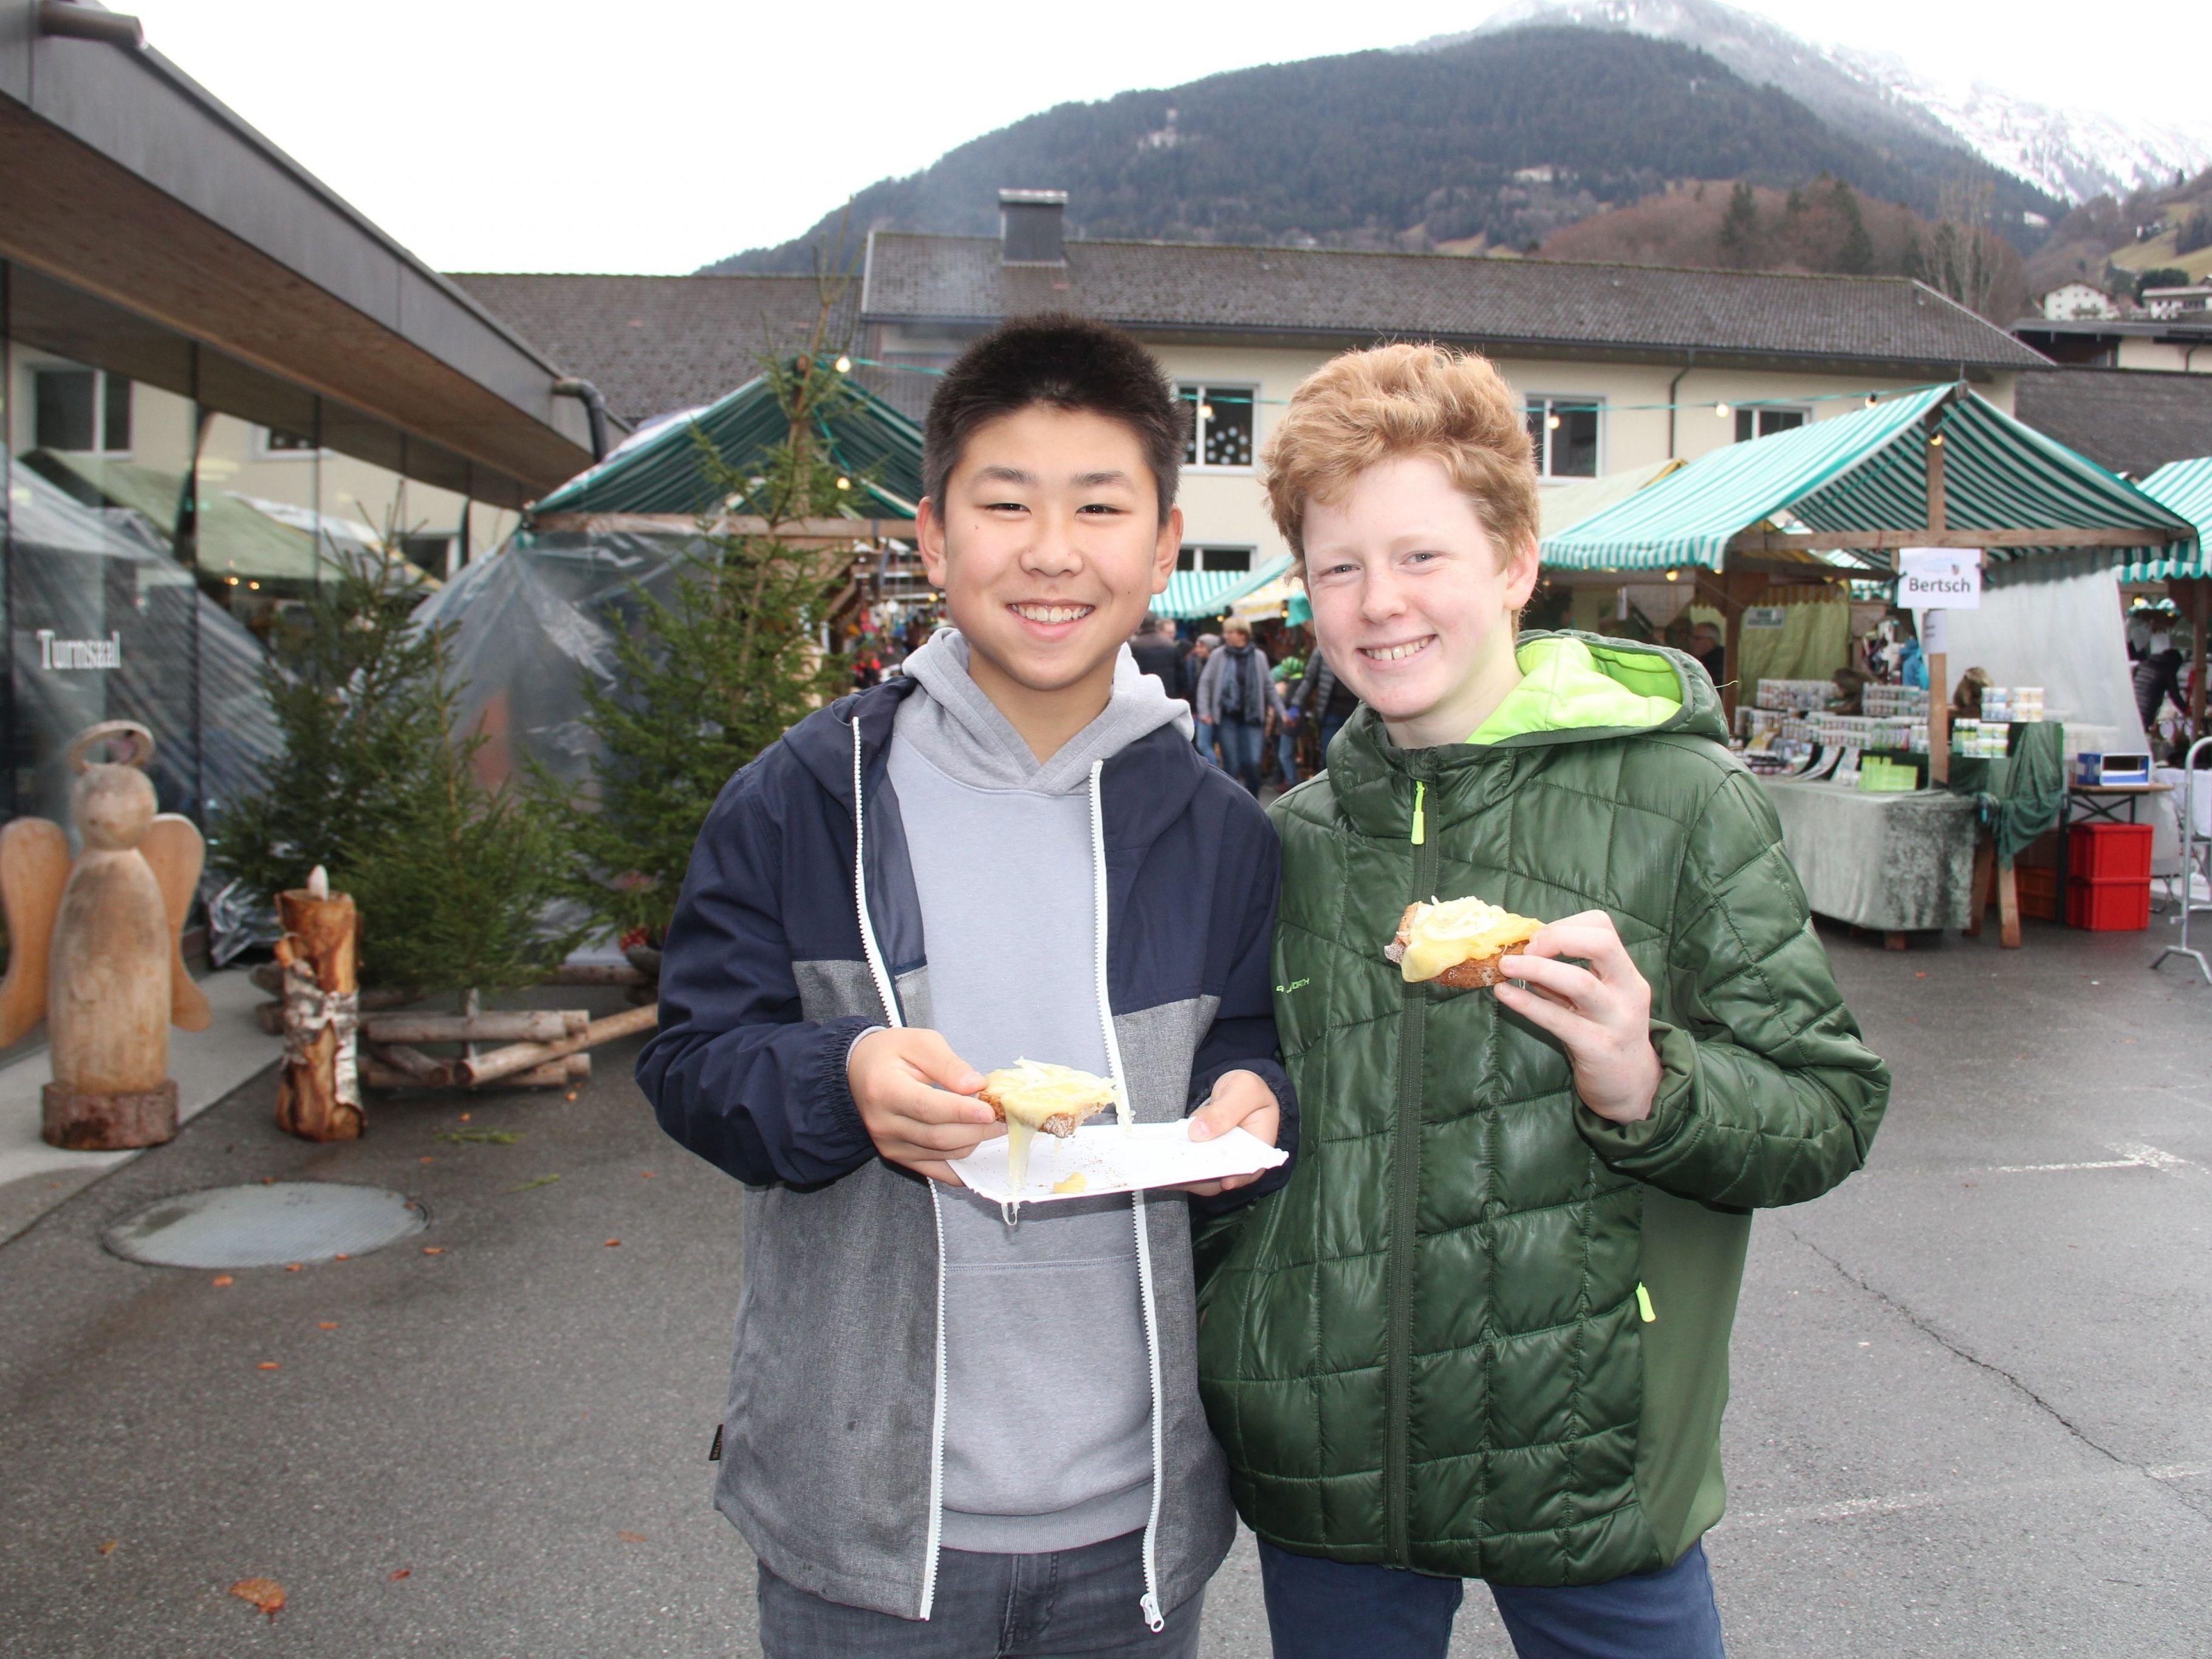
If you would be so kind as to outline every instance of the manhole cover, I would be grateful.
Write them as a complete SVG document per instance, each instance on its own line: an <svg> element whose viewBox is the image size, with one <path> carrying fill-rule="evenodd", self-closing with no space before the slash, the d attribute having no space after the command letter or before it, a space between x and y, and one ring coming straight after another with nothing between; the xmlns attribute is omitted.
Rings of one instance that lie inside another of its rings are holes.
<svg viewBox="0 0 2212 1659"><path fill-rule="evenodd" d="M293 1182L220 1188L167 1198L109 1229L103 1238L107 1249L124 1258L146 1264L200 1268L252 1267L364 1254L422 1230L428 1219L422 1208L400 1194L359 1186L325 1182Z"/></svg>

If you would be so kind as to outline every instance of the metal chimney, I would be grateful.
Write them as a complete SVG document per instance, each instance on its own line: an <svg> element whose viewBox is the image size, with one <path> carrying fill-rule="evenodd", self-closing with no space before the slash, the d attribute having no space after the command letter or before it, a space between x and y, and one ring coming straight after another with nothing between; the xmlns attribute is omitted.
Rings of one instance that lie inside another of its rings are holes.
<svg viewBox="0 0 2212 1659"><path fill-rule="evenodd" d="M1065 266L1064 221L1067 193L1063 190L1002 189L998 192L1001 215L1001 264Z"/></svg>

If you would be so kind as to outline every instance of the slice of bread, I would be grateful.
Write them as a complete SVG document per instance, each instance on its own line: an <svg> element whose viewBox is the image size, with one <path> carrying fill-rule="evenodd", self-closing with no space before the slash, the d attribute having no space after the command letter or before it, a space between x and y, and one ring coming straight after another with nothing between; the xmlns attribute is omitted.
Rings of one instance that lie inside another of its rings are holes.
<svg viewBox="0 0 2212 1659"><path fill-rule="evenodd" d="M999 1121L1020 1123L1066 1139L1084 1121L1115 1104L1115 1089L1111 1080L1064 1066L1018 1059L1014 1066L988 1073L978 1097L991 1106Z"/></svg>
<svg viewBox="0 0 2212 1659"><path fill-rule="evenodd" d="M1409 904L1401 917L1393 945L1384 950L1386 958L1399 965L1407 982L1426 982L1452 989L1474 989L1494 986L1508 977L1499 968L1500 957L1524 947L1546 925L1541 921L1512 914L1475 897L1447 902Z"/></svg>

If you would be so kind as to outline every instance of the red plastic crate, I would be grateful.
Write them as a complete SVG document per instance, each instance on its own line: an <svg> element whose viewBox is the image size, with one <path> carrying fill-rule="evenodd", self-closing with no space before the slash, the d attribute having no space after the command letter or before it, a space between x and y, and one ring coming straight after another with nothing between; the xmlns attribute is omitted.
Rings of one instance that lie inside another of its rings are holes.
<svg viewBox="0 0 2212 1659"><path fill-rule="evenodd" d="M2112 880L2070 878L2066 892L2067 925L2091 931L2142 931L2148 928L2150 912L2150 885L2148 878Z"/></svg>
<svg viewBox="0 0 2212 1659"><path fill-rule="evenodd" d="M2091 880L2149 881L2152 872L2153 827L2147 823L2093 823L2075 825L2070 832L2069 869L2072 878Z"/></svg>

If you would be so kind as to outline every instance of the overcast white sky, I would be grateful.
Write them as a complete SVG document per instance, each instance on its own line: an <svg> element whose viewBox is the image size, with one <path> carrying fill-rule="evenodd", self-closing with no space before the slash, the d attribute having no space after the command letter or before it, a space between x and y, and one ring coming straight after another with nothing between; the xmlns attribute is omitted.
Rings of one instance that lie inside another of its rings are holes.
<svg viewBox="0 0 2212 1659"><path fill-rule="evenodd" d="M1474 27L1498 0L1404 0L1389 8L1352 3L1194 4L1191 0L975 0L932 5L742 0L106 0L143 18L149 42L429 264L445 270L684 271L744 247L786 240L868 182L921 167L948 148L1043 107L1261 63L1396 45ZM1967 74L2028 97L2172 119L2201 103L2200 53L2154 49L2123 8L2110 29L2082 26L2081 8L2045 0L1747 0L1751 9L1808 36L1893 52L1933 75Z"/></svg>

